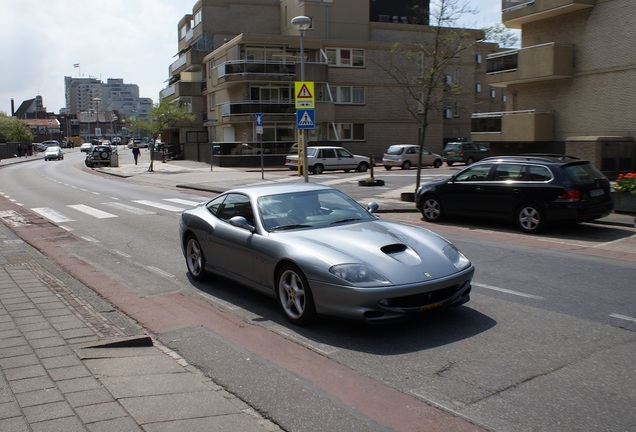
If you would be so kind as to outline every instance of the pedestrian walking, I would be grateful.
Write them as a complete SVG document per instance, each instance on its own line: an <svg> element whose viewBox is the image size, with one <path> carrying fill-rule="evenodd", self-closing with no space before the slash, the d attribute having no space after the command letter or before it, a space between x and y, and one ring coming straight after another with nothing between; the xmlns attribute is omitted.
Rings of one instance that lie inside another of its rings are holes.
<svg viewBox="0 0 636 432"><path fill-rule="evenodd" d="M138 145L133 145L132 151L134 159L135 165L137 165L139 156L140 154L140 149L136 146Z"/></svg>

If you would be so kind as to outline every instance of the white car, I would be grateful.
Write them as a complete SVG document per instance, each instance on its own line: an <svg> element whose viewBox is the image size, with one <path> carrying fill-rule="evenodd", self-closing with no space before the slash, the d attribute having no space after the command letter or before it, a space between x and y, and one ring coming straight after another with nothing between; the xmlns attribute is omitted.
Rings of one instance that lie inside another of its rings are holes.
<svg viewBox="0 0 636 432"><path fill-rule="evenodd" d="M90 152L93 146L91 143L87 142L84 143L80 145L80 152L86 152L86 153Z"/></svg>
<svg viewBox="0 0 636 432"><path fill-rule="evenodd" d="M307 164L309 173L320 174L324 171L331 170L343 170L346 172L353 170L361 172L366 172L370 166L370 162L368 157L357 155L351 153L343 147L317 146L307 147ZM287 155L285 164L290 170L298 170L298 155Z"/></svg>
<svg viewBox="0 0 636 432"><path fill-rule="evenodd" d="M384 154L382 159L383 165L386 170L389 170L394 167L400 167L405 170L409 169L413 166L417 166L418 162L419 146L410 144L402 144L398 145L391 145ZM431 166L438 168L442 165L443 161L442 157L438 154L430 152L427 148L422 148L422 166Z"/></svg>
<svg viewBox="0 0 636 432"><path fill-rule="evenodd" d="M49 146L45 151L44 156L44 160L46 161L55 159L56 160L60 160L64 159L64 155L61 147L59 146Z"/></svg>

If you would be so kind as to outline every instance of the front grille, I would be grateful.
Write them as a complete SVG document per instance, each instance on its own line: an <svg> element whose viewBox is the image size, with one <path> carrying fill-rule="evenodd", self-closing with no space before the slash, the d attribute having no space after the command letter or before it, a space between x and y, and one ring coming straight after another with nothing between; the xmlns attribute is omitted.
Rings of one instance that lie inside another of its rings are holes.
<svg viewBox="0 0 636 432"><path fill-rule="evenodd" d="M424 306L446 300L454 295L460 288L463 284L461 285L455 285L430 292L417 294L408 296L396 297L397 298L386 299L388 307L405 308L414 308Z"/></svg>

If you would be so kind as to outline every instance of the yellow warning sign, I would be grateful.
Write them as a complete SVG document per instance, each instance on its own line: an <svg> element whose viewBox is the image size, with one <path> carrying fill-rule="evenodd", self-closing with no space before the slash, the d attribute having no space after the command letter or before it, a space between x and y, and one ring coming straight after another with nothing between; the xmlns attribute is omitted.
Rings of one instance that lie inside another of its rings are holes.
<svg viewBox="0 0 636 432"><path fill-rule="evenodd" d="M295 105L296 109L311 109L315 108L314 89L314 82L308 82L295 82Z"/></svg>

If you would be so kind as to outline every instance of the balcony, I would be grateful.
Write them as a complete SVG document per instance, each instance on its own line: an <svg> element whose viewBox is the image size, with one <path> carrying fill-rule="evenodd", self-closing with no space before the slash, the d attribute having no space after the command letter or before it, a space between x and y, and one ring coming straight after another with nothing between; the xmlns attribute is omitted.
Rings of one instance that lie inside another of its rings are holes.
<svg viewBox="0 0 636 432"><path fill-rule="evenodd" d="M237 81L257 79L276 79L280 80L293 81L296 74L296 63L242 60L240 61L231 61L223 63L217 68L217 74L219 82L226 81Z"/></svg>
<svg viewBox="0 0 636 432"><path fill-rule="evenodd" d="M552 113L548 112L537 112L534 110L525 110L523 111L517 111L486 113L477 113L472 115L471 139L475 141L494 142L548 142L554 140L554 117Z"/></svg>
<svg viewBox="0 0 636 432"><path fill-rule="evenodd" d="M579 10L593 7L597 0L502 0L502 21L505 26L509 28L520 29L524 24L574 12Z"/></svg>
<svg viewBox="0 0 636 432"><path fill-rule="evenodd" d="M170 75L174 75L180 71L184 68L190 68L193 66L197 66L200 68L203 63L203 59L207 53L207 52L195 50L196 49L190 49L185 52L181 54L177 60L171 64L169 69Z"/></svg>
<svg viewBox="0 0 636 432"><path fill-rule="evenodd" d="M268 114L268 121L289 121L295 117L295 105L293 101L285 102L280 102L251 100L235 103L229 103L221 105L221 116L230 121L234 120L241 121L246 121L245 115L253 121L253 115L257 113ZM235 117L240 115L240 119Z"/></svg>
<svg viewBox="0 0 636 432"><path fill-rule="evenodd" d="M545 44L527 47L517 50L512 50L489 55L487 59L487 76L489 86L503 87L507 85L566 78L572 77L574 72L574 47L570 45L557 45L553 43Z"/></svg>

